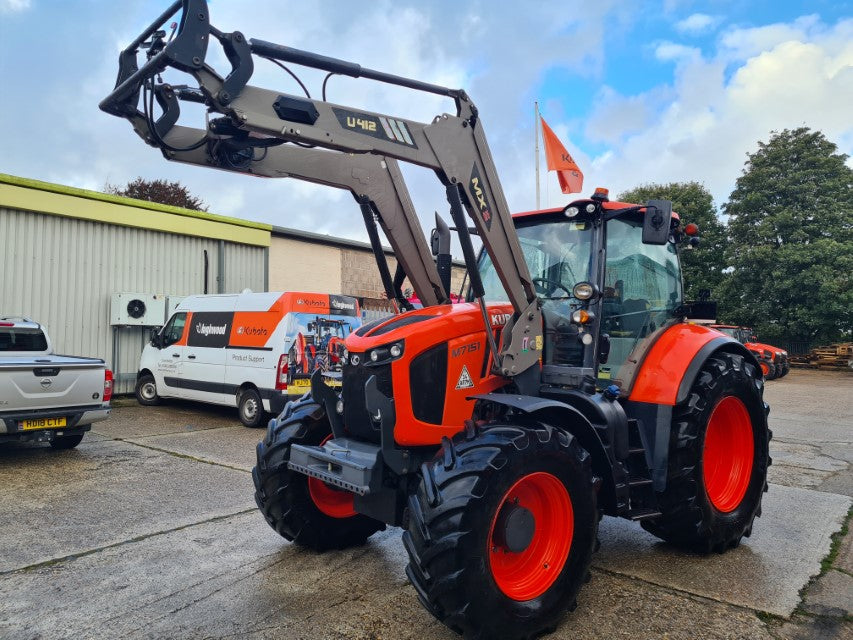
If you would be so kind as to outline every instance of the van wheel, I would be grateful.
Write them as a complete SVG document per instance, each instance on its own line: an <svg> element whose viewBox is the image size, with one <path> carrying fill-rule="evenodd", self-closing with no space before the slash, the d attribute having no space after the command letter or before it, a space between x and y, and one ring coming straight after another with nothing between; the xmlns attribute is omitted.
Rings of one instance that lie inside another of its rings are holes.
<svg viewBox="0 0 853 640"><path fill-rule="evenodd" d="M238 394L237 403L240 421L246 426L252 428L260 426L263 420L264 412L262 401L258 392L255 389L249 388Z"/></svg>
<svg viewBox="0 0 853 640"><path fill-rule="evenodd" d="M149 374L144 374L138 378L135 388L135 395L138 402L144 406L151 406L160 404L160 398L157 392L156 383L154 377Z"/></svg>

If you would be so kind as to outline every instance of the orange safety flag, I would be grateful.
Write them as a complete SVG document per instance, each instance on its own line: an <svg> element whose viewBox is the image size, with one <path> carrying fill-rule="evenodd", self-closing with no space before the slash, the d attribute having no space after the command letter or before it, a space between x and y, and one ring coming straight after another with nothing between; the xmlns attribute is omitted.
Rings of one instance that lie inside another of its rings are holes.
<svg viewBox="0 0 853 640"><path fill-rule="evenodd" d="M583 174L564 146L540 115L548 171L556 171L562 192L566 194L582 192L583 184Z"/></svg>

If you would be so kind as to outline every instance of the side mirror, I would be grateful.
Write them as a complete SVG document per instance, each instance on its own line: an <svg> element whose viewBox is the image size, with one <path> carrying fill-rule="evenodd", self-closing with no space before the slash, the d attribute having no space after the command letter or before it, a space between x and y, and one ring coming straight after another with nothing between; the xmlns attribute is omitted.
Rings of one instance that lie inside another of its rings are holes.
<svg viewBox="0 0 853 640"><path fill-rule="evenodd" d="M643 221L642 241L644 244L661 245L665 245L669 239L670 233L670 224L672 213L672 202L665 200L649 200L646 206L646 210Z"/></svg>
<svg viewBox="0 0 853 640"><path fill-rule="evenodd" d="M151 330L150 341L151 345L160 348L160 332L163 327L156 327Z"/></svg>

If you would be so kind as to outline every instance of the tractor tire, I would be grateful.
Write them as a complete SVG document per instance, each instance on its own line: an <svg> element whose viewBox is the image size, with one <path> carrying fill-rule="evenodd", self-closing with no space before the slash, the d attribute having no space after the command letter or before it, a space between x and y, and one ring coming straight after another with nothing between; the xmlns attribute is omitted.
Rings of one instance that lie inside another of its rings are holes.
<svg viewBox="0 0 853 640"><path fill-rule="evenodd" d="M739 354L720 353L711 356L703 366L686 400L674 408L669 450L668 478L665 490L657 494L661 516L640 522L644 529L667 542L702 553L721 552L738 545L742 537L751 535L754 518L761 515L761 499L768 487L766 479L769 463L769 441L772 435L767 425L768 406L763 402L763 381L760 370Z"/></svg>
<svg viewBox="0 0 853 640"><path fill-rule="evenodd" d="M156 382L153 376L149 374L144 374L138 378L135 387L135 396L140 405L147 406L154 406L160 404L160 398L157 393Z"/></svg>
<svg viewBox="0 0 853 640"><path fill-rule="evenodd" d="M316 551L323 551L362 545L373 534L386 528L384 523L355 512L353 505L354 494L331 487L319 480L288 469L291 444L320 445L332 435L326 419L297 422L283 425L271 422L265 437L257 446L257 464L252 471L255 490L255 501L270 526L287 540Z"/></svg>
<svg viewBox="0 0 853 640"><path fill-rule="evenodd" d="M410 559L406 572L425 608L447 626L468 638L532 638L555 628L566 611L575 609L578 592L590 575L589 568L598 530L597 485L591 470L591 457L572 435L544 424L531 422L525 425L495 424L478 429L472 426L444 443L434 460L421 466L421 480L415 493L409 497L409 524L402 538Z"/></svg>
<svg viewBox="0 0 853 640"><path fill-rule="evenodd" d="M68 450L77 446L82 440L84 436L84 432L77 434L54 437L50 442L51 447L58 450Z"/></svg>
<svg viewBox="0 0 853 640"><path fill-rule="evenodd" d="M257 390L248 387L237 394L237 405L240 422L245 426L252 428L263 426L262 424L265 414L261 397Z"/></svg>

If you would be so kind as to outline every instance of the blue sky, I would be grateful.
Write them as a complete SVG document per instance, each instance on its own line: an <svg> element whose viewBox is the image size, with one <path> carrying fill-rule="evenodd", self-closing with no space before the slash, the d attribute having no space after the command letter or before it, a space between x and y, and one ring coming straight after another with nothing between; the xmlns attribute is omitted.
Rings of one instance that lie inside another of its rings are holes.
<svg viewBox="0 0 853 640"><path fill-rule="evenodd" d="M518 211L535 207L534 102L585 171L585 193L600 185L615 193L651 182L696 180L708 187L718 205L726 201L749 153L774 130L805 125L822 131L848 155L853 149L853 9L850 2L765 0L663 0L656 2L557 0L524 3L495 0L379 0L368 3L333 1L292 3L281 0L214 0L210 9L212 23L221 29L353 61L388 72L467 90L478 105L510 206ZM98 111L97 103L114 85L118 51L166 6L169 0L0 0L0 127L5 153L0 156L0 172L99 190L107 183L121 185L137 177L177 179L208 204L212 212L364 240L359 210L346 193L288 180L251 180L246 177L169 163L135 136L127 123ZM329 85L331 101L426 122L453 106L447 101L369 82L335 78ZM446 211L443 190L427 171L407 168L405 174L427 230L434 210ZM280 69L261 62L251 83L296 94L299 89ZM555 175L543 173L543 205L560 205L573 198L558 192ZM317 95L322 76L310 70L300 74Z"/></svg>

